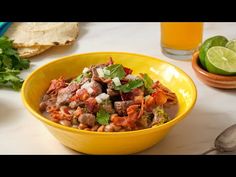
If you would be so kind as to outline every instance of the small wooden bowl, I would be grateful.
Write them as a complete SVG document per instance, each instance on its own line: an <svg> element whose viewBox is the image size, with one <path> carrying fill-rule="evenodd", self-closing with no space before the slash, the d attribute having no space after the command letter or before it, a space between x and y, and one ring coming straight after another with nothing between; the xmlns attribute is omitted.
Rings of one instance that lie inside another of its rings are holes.
<svg viewBox="0 0 236 177"><path fill-rule="evenodd" d="M192 66L198 78L204 83L212 87L224 89L235 89L236 87L236 76L226 76L218 75L210 73L202 68L200 62L199 56L199 52L195 52L193 55L192 60Z"/></svg>

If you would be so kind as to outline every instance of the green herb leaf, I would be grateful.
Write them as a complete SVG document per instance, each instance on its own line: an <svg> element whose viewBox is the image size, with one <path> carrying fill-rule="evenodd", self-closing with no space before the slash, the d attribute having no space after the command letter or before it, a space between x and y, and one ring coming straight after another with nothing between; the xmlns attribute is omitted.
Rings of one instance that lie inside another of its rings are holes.
<svg viewBox="0 0 236 177"><path fill-rule="evenodd" d="M91 78L92 77L92 73L91 72L88 72L84 73L84 76L88 78Z"/></svg>
<svg viewBox="0 0 236 177"><path fill-rule="evenodd" d="M21 87L23 82L23 79L22 79L17 75L20 74L20 70L29 68L29 60L20 58L20 57L16 49L13 48L13 41L9 40L7 37L3 36L1 37L0 38L0 50L1 48L0 57L0 86L2 87L6 87L11 88L15 90L20 90Z"/></svg>
<svg viewBox="0 0 236 177"><path fill-rule="evenodd" d="M77 78L72 81L74 81L79 83L83 78L83 74L79 74L81 75L77 76Z"/></svg>
<svg viewBox="0 0 236 177"><path fill-rule="evenodd" d="M11 69L12 67L12 62L11 58L10 58L5 55L3 55L2 58L2 62L5 68Z"/></svg>
<svg viewBox="0 0 236 177"><path fill-rule="evenodd" d="M121 79L125 76L125 72L123 66L120 64L114 64L112 65L107 67L106 69L110 71L110 75L104 75L107 77L112 78L119 77L117 78Z"/></svg>
<svg viewBox="0 0 236 177"><path fill-rule="evenodd" d="M18 64L18 65L14 68L22 70L23 69L28 69L30 65L30 64L29 60L25 59L21 59Z"/></svg>
<svg viewBox="0 0 236 177"><path fill-rule="evenodd" d="M153 81L146 73L141 76L143 76L142 80L143 79L145 89L147 90L148 94L149 94L153 92L152 86L154 82Z"/></svg>
<svg viewBox="0 0 236 177"><path fill-rule="evenodd" d="M115 86L114 84L114 89L117 90L118 90L124 93L127 93L131 91L136 88L140 87L144 84L143 81L144 80L137 79L135 80L129 81L128 83L120 86Z"/></svg>
<svg viewBox="0 0 236 177"><path fill-rule="evenodd" d="M7 70L4 72L0 72L0 85L4 87L4 86L6 87L13 88L15 90L20 90L21 87L23 83L23 80L18 76L17 75L21 72L18 70Z"/></svg>
<svg viewBox="0 0 236 177"><path fill-rule="evenodd" d="M1 37L0 38L0 48L3 50L8 48L12 48L12 41L7 38L9 37L3 36Z"/></svg>
<svg viewBox="0 0 236 177"><path fill-rule="evenodd" d="M77 82L77 83L81 82L84 77L91 78L92 77L92 73L90 72L86 72L88 73L83 73L81 74L71 81L72 82Z"/></svg>
<svg viewBox="0 0 236 177"><path fill-rule="evenodd" d="M100 109L98 113L97 111L96 118L96 120L99 124L104 125L108 125L109 124L110 114L103 109Z"/></svg>

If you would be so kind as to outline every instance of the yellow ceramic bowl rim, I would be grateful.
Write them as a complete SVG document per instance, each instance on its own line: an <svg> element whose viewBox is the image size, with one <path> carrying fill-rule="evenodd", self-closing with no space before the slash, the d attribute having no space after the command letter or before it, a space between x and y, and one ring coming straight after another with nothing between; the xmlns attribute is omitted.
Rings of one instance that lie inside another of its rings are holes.
<svg viewBox="0 0 236 177"><path fill-rule="evenodd" d="M29 111L36 117L40 120L49 125L57 128L76 133L85 134L98 135L96 136L103 135L101 136L108 135L113 135L117 136L123 134L136 135L140 133L141 134L146 134L154 132L158 130L172 126L184 118L186 114L190 112L195 104L196 103L197 95L197 90L195 85L193 81L184 71L177 67L165 61L149 56L145 55L126 52L114 52L110 51L108 52L92 52L80 54L75 54L63 57L52 61L38 68L31 73L25 80L22 87L21 92L21 96L24 104ZM177 116L170 121L164 124L150 128L138 130L123 132L98 132L82 130L70 127L64 126L62 125L49 120L40 114L33 110L26 100L24 95L26 86L28 81L32 79L36 73L44 68L61 61L66 59L70 57L89 55L91 55L92 54L126 54L136 56L146 57L152 60L157 60L169 65L173 66L176 69L182 74L186 76L189 79L190 83L189 83L193 89L194 90L193 95L193 99L194 99L190 106L190 108L181 114Z"/></svg>

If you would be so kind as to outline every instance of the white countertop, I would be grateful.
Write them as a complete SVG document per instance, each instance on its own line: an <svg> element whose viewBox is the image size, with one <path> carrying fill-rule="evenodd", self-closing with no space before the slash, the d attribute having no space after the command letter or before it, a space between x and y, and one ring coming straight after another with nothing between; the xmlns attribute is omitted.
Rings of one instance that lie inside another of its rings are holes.
<svg viewBox="0 0 236 177"><path fill-rule="evenodd" d="M197 86L198 94L198 98L195 106L191 113L182 121L173 128L163 141L151 148L138 154L199 154L212 147L216 136L224 129L232 124L236 123L236 90L221 90L208 87L198 80L193 70L192 70L190 61L177 61L168 58L161 53L160 46L160 32L159 23L81 23L81 31L78 40L73 46L61 47L57 47L50 49L46 52L34 58L32 61L30 70L24 71L22 76L25 77L33 70L52 60L71 54L82 53L96 51L124 51L149 55L169 62L177 66L189 74ZM21 101L20 93L11 90L1 89L0 92L0 154L78 154L78 153L65 147L56 140L41 123L28 112ZM205 23L204 39L214 35L224 35L230 39L236 38L236 23Z"/></svg>

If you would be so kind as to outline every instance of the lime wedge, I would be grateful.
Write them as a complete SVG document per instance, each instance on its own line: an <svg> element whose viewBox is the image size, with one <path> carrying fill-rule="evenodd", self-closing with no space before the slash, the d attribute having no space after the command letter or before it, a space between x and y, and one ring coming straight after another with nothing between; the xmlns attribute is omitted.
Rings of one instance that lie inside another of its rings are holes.
<svg viewBox="0 0 236 177"><path fill-rule="evenodd" d="M236 39L229 41L226 45L226 47L234 51L235 53L236 51Z"/></svg>
<svg viewBox="0 0 236 177"><path fill-rule="evenodd" d="M228 39L223 36L213 36L215 37L208 38L201 46L199 50L199 54L200 62L204 69L206 69L205 59L206 55L206 54L208 50L209 49L214 46L225 46L228 41Z"/></svg>
<svg viewBox="0 0 236 177"><path fill-rule="evenodd" d="M236 53L229 49L225 47L217 46L210 48L207 52L205 60L206 67L208 71L215 74L224 75L232 75L236 74Z"/></svg>

